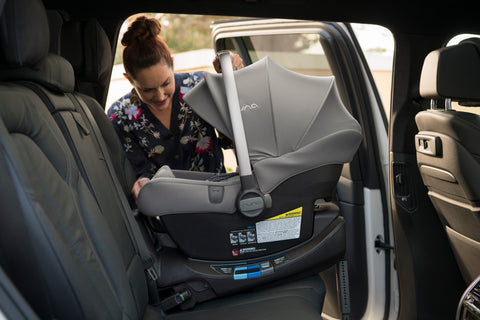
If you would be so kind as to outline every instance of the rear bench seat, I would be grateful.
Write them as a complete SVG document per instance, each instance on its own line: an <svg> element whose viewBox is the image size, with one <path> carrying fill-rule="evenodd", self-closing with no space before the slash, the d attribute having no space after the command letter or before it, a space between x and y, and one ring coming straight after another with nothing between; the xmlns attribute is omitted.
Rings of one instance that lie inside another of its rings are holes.
<svg viewBox="0 0 480 320"><path fill-rule="evenodd" d="M144 238L134 236L131 228L139 228L128 219L124 193L115 186L116 178L110 171L98 144L103 142L94 137L95 129L80 105L84 100L73 92L74 77L71 65L59 56L48 55L48 23L41 1L21 0L7 0L0 18L0 51L0 166L3 170L0 182L0 201L2 205L0 217L0 264L40 318L74 319L78 318L179 319L243 319L247 317L258 319L274 318L279 319L319 319L325 294L323 284L318 277L308 279L254 293L243 294L202 304L189 311L179 311L165 315L159 308L149 304L147 284L140 252ZM156 264L160 285L170 270L162 270L159 260Z"/></svg>
<svg viewBox="0 0 480 320"><path fill-rule="evenodd" d="M130 191L136 179L133 171L110 121L105 115L104 109L97 103L105 100L103 88L108 87L110 75L110 67L113 63L110 41L98 21L91 19L84 21L75 21L67 17L65 13L54 10L47 11L50 28L50 52L62 56L70 62L73 68L75 76L75 88L80 94L95 119L105 141L118 179L132 206L136 206Z"/></svg>

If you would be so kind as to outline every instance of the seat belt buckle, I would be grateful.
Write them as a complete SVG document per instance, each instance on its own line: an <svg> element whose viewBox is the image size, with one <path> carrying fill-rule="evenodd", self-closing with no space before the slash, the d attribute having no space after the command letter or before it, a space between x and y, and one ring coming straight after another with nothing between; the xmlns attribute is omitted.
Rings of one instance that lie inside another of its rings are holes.
<svg viewBox="0 0 480 320"><path fill-rule="evenodd" d="M147 269L146 270L148 274L151 279L151 280L156 281L158 279L158 275L154 267L152 266Z"/></svg>
<svg viewBox="0 0 480 320"><path fill-rule="evenodd" d="M160 305L163 311L167 311L173 308L182 304L191 298L192 296L191 292L187 289L183 290L183 291L176 293L173 295L161 301Z"/></svg>

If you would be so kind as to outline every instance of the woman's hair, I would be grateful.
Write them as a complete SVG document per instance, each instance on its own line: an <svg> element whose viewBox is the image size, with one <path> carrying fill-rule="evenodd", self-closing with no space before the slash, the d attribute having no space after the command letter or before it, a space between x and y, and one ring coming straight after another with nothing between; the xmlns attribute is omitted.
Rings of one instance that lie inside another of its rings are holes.
<svg viewBox="0 0 480 320"><path fill-rule="evenodd" d="M126 72L135 78L135 73L141 69L147 68L162 62L166 63L169 67L173 68L173 63L170 51L166 43L159 36L161 30L161 26L158 20L149 18L145 16L140 16L132 22L123 36L121 43L124 46L123 51L123 62Z"/></svg>

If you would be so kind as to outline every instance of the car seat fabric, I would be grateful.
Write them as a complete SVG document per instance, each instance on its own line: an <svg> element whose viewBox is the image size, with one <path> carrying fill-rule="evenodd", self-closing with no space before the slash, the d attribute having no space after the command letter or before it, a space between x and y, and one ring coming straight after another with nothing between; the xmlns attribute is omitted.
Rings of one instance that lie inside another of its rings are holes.
<svg viewBox="0 0 480 320"><path fill-rule="evenodd" d="M235 78L251 163L260 189L265 193L269 193L284 181L293 176L325 165L338 163L342 164L350 161L355 153L362 138L362 131L359 124L346 109L339 97L334 77L316 77L299 74L283 68L267 56L259 61L235 72ZM204 82L187 93L184 98L196 112L229 138L233 139L232 126L230 121L222 75L206 73Z"/></svg>
<svg viewBox="0 0 480 320"><path fill-rule="evenodd" d="M99 178L107 176L101 164L94 172L91 163L102 163L92 144L88 133L79 117L70 97L73 87L73 71L70 65L60 57L47 54L48 46L44 45L37 33L31 33L29 28L39 30L42 35L48 34L44 11L40 1L22 0L9 0L0 18L1 26L19 33L12 39L21 38L22 42L9 43L5 38L0 38L0 45L2 57L0 68L0 98L2 102L0 109L0 162L8 172L8 179L1 178L0 190L10 190L0 195L1 202L9 205L2 209L2 222L0 229L3 236L19 230L18 225L23 227L25 239L34 249L17 255L11 254L11 244L21 249L23 241L12 243L3 240L0 249L0 262L16 284L24 284L19 288L42 318L139 319L154 314L156 319L165 319L163 312L151 306L147 307L147 288L142 263L126 230L127 224L116 210L114 202L101 204L104 199L114 196L110 192L90 190L78 167L84 164L88 180L99 174ZM81 141L85 138L86 143L79 143L74 147L84 148L86 158L93 157L90 164L85 158L75 159L63 133L54 118L60 116L72 134L76 129L80 136L72 140ZM32 18L27 29L9 29L18 20L16 15L6 16L10 12L16 12ZM40 95L31 90L27 83L42 86L53 107L50 111ZM301 308L313 315L315 308L298 301L290 303L290 309ZM189 319L215 318L216 310L194 314ZM26 283L22 272L26 267L36 270L38 277L26 277L33 282ZM263 308L254 295L245 303L245 307ZM282 313L268 309L278 319L282 319ZM19 55L5 55L5 51L18 51ZM24 41L39 45L22 47ZM323 294L320 290L317 294L319 301L323 301ZM21 217L20 221L3 217ZM317 277L316 287L323 288ZM46 299L36 299L37 294ZM30 50L36 54L21 51Z"/></svg>
<svg viewBox="0 0 480 320"><path fill-rule="evenodd" d="M162 166L151 179L152 183L147 183L144 190L139 195L138 202L142 213L152 216L159 216L165 214L176 214L198 212L208 212L227 213L232 214L236 212L236 201L241 189L240 178L237 174L225 175L219 182L217 173L211 173L190 171L172 170L167 166ZM163 187L159 196L159 186L155 184L155 180L160 180ZM179 206L179 201L186 194L188 194L189 201L184 201ZM159 207L159 201L163 204ZM222 194L217 196L217 192Z"/></svg>

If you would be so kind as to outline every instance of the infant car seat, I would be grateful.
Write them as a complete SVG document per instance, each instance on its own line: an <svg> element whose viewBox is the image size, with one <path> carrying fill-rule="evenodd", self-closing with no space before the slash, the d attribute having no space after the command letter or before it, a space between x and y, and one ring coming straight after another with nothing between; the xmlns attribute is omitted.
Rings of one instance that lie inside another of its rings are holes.
<svg viewBox="0 0 480 320"><path fill-rule="evenodd" d="M317 77L298 74L283 68L267 57L238 71L232 70L229 54L220 55L223 74L205 74L204 80L184 96L184 100L204 119L220 132L234 141L241 174L221 174L174 170L164 166L141 190L138 199L138 206L143 214L160 217L171 237L186 255L193 258L212 260L236 260L254 258L269 255L307 242L312 236L316 225L314 205L316 200L331 198L339 178L343 164L351 161L362 139L362 131L358 123L349 113L339 98L334 77Z"/></svg>

